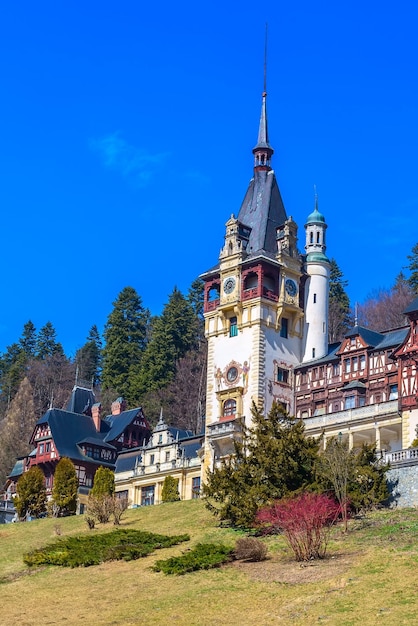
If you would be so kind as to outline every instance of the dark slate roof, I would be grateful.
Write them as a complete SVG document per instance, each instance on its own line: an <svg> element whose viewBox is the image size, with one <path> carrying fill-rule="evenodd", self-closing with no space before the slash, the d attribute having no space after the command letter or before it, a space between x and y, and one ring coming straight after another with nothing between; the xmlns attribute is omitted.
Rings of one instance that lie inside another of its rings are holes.
<svg viewBox="0 0 418 626"><path fill-rule="evenodd" d="M143 451L142 449L135 449L128 452L123 452L119 453L116 463L115 473L121 472L130 471L134 469L137 463L141 463Z"/></svg>
<svg viewBox="0 0 418 626"><path fill-rule="evenodd" d="M413 312L418 311L418 297L411 302L405 310L404 313L407 314Z"/></svg>
<svg viewBox="0 0 418 626"><path fill-rule="evenodd" d="M286 221L287 217L275 175L273 170L268 171L262 170L255 170L253 179L250 182L238 215L238 221L244 225L250 227L251 231L247 248L247 252L252 253L262 250L275 254L277 250L276 235L276 229Z"/></svg>
<svg viewBox="0 0 418 626"><path fill-rule="evenodd" d="M105 442L102 438L94 437L85 437L83 438L77 442L77 445L86 444L90 444L99 446L102 448L113 450L116 450L116 447L112 445Z"/></svg>
<svg viewBox="0 0 418 626"><path fill-rule="evenodd" d="M8 478L15 478L19 477L23 474L25 461L24 462L24 458L21 458L16 460L15 464L12 470L8 476Z"/></svg>
<svg viewBox="0 0 418 626"><path fill-rule="evenodd" d="M376 345L376 349L380 350L382 349L395 348L403 343L409 331L409 326L404 328L398 329L385 333L383 340L378 344Z"/></svg>
<svg viewBox="0 0 418 626"><path fill-rule="evenodd" d="M378 345L383 339L384 335L375 331L356 325L346 333L345 337L347 338L349 337L360 336L367 345L374 347Z"/></svg>
<svg viewBox="0 0 418 626"><path fill-rule="evenodd" d="M141 419L145 419L142 414L141 408L137 408L121 412L120 414L116 415L110 415L102 420L102 424L107 426L109 429L104 438L106 442L107 441L113 441L119 438L124 431L132 422L141 410Z"/></svg>
<svg viewBox="0 0 418 626"><path fill-rule="evenodd" d="M172 427L168 427L168 430L172 436L174 440L178 440L179 441L193 436L195 434L190 430L183 430Z"/></svg>
<svg viewBox="0 0 418 626"><path fill-rule="evenodd" d="M344 391L352 389L360 388L361 389L366 389L366 385L358 379L347 384L343 389Z"/></svg>
<svg viewBox="0 0 418 626"><path fill-rule="evenodd" d="M181 449L184 457L187 458L191 459L196 457L198 451L201 447L201 445L200 441L195 441L180 446Z"/></svg>
<svg viewBox="0 0 418 626"><path fill-rule="evenodd" d="M75 460L81 460L113 467L113 464L100 462L84 455L77 443L87 439L100 445L103 446L103 434L97 432L91 417L58 409L50 409L45 414L36 424L48 423L51 430L51 434L60 457L65 456Z"/></svg>
<svg viewBox="0 0 418 626"><path fill-rule="evenodd" d="M65 404L64 410L74 413L89 415L91 415L91 408L96 401L94 394L92 390L76 386L75 386L73 390L70 398L66 405Z"/></svg>
<svg viewBox="0 0 418 626"><path fill-rule="evenodd" d="M336 354L339 349L341 345L341 341L337 343L333 343L328 345L328 351L326 355L318 359L313 360L299 364L299 365L295 366L295 370L305 367L310 367L334 361L339 361L339 356Z"/></svg>

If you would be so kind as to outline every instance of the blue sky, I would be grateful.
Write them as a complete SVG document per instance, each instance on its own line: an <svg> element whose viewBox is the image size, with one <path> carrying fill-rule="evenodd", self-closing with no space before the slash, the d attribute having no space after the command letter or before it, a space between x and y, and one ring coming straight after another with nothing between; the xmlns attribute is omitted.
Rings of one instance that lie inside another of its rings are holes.
<svg viewBox="0 0 418 626"><path fill-rule="evenodd" d="M417 217L418 199L418 98L416 25L418 9L414 1L341 3L301 0L293 3L213 2L147 3L136 0L51 2L24 0L3 5L0 22L1 135L0 176L2 299L0 322L0 352L19 337L28 318L39 328L50 319L69 356L83 343L93 323L102 329L118 293L127 285L134 286L152 313L159 314L175 284L185 292L194 278L217 262L227 218L238 211L252 173L252 148L256 142L263 84L264 24L269 23L268 62L268 108L270 140L275 150L273 163L288 215L298 222L300 249L304 244L304 223L313 206L313 185L317 186L320 207L328 223L328 255L336 258L348 282L350 300L362 302L371 291L392 284L418 237Z"/></svg>

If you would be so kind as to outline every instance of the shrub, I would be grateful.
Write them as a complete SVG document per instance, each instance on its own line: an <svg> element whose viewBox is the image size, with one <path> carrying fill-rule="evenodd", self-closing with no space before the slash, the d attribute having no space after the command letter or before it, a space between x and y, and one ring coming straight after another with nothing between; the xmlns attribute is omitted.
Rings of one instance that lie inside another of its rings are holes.
<svg viewBox="0 0 418 626"><path fill-rule="evenodd" d="M77 503L77 497L78 481L75 466L69 458L63 457L58 463L54 475L54 481L52 493L52 505L54 518L60 515L75 514Z"/></svg>
<svg viewBox="0 0 418 626"><path fill-rule="evenodd" d="M112 512L114 520L114 525L119 525L123 513L127 510L128 506L128 499L126 498L119 497L113 496L113 510Z"/></svg>
<svg viewBox="0 0 418 626"><path fill-rule="evenodd" d="M113 496L107 495L96 496L91 493L88 498L87 509L87 514L90 518L94 518L96 520L100 523L107 523L109 520L112 514L114 506L114 501Z"/></svg>
<svg viewBox="0 0 418 626"><path fill-rule="evenodd" d="M282 531L289 545L293 551L297 561L303 561L325 557L330 528L341 512L341 508L335 501L325 494L303 493L301 495L291 498L277 501L274 505L260 510L257 515L257 521L269 531Z"/></svg>
<svg viewBox="0 0 418 626"><path fill-rule="evenodd" d="M245 537L237 540L235 548L234 553L235 558L239 560L254 561L262 561L266 559L267 553L267 546L260 540L253 537Z"/></svg>
<svg viewBox="0 0 418 626"><path fill-rule="evenodd" d="M180 497L178 489L179 479L174 478L174 477L169 475L165 477L162 489L161 498L162 496L162 502L170 502L179 501Z"/></svg>
<svg viewBox="0 0 418 626"><path fill-rule="evenodd" d="M21 475L16 485L17 496L14 501L14 504L20 519L22 521L28 518L29 516L38 517L44 513L47 509L46 502L47 500L43 473L39 466L34 466Z"/></svg>
<svg viewBox="0 0 418 626"><path fill-rule="evenodd" d="M182 575L189 572L217 567L231 559L232 549L222 544L197 544L195 548L178 557L173 557L166 560L160 560L156 562L152 569L157 572L161 571L167 574Z"/></svg>
<svg viewBox="0 0 418 626"><path fill-rule="evenodd" d="M156 549L172 546L190 539L189 535L168 536L133 530L117 530L106 534L69 537L62 539L43 548L32 551L24 556L24 561L28 566L51 565L56 565L74 567L96 565L108 560L131 560L146 556Z"/></svg>

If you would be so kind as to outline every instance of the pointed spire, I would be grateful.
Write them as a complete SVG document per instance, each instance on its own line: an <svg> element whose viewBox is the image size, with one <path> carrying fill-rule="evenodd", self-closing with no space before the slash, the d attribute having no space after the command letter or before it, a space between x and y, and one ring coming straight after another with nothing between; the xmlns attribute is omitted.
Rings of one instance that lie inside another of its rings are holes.
<svg viewBox="0 0 418 626"><path fill-rule="evenodd" d="M262 96L262 103L259 127L257 144L253 149L253 153L255 156L255 168L260 169L265 169L270 170L271 168L270 163L271 157L274 152L273 148L269 145L267 114L266 102L267 94L266 88L267 66L267 25L266 23L265 43L264 66L264 88Z"/></svg>

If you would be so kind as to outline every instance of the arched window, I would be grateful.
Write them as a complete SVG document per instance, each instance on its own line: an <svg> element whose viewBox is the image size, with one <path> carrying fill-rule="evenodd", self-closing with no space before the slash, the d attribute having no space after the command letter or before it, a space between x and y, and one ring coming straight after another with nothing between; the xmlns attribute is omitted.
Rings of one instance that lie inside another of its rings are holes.
<svg viewBox="0 0 418 626"><path fill-rule="evenodd" d="M232 399L229 399L224 402L223 407L223 417L234 417L236 413L236 400Z"/></svg>

